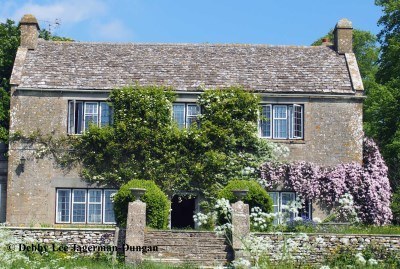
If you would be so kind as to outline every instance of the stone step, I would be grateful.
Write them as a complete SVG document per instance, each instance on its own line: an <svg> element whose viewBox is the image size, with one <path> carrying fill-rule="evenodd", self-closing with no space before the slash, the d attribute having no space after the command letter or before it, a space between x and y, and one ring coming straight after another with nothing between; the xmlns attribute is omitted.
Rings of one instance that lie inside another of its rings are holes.
<svg viewBox="0 0 400 269"><path fill-rule="evenodd" d="M175 258L165 258L159 259L151 257L152 258L145 258L146 260L156 262L160 262L170 264L184 264L186 263L200 265L202 269L203 268L213 268L221 265L225 265L227 260L223 259L215 259L211 261L210 259L187 259L182 261L181 259Z"/></svg>

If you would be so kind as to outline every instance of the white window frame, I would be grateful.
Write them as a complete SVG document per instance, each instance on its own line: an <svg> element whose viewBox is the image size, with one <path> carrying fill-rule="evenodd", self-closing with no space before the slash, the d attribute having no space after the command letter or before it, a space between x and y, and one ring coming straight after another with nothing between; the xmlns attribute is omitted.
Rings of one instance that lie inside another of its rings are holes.
<svg viewBox="0 0 400 269"><path fill-rule="evenodd" d="M292 113L293 113L291 117L292 123L292 129L290 134L292 135L291 139L302 139L303 137L304 127L303 129L304 123L303 125L304 119L304 115L303 106L297 104L293 104L292 109ZM296 131L296 108L299 108L300 110L300 130L301 134L302 135L298 136L295 135Z"/></svg>
<svg viewBox="0 0 400 269"><path fill-rule="evenodd" d="M298 104L261 104L261 110L259 114L259 132L259 138L266 138L278 140L300 140L304 139L304 105ZM278 125L278 121L282 121L286 119L286 137L280 136L275 132L276 123ZM263 136L262 131L262 126L263 120L270 120L270 136ZM263 119L262 111L266 107L270 107L270 119ZM285 113L286 117L275 117L276 110L283 107L285 108ZM300 112L300 125L296 125L297 113ZM296 135L297 132L301 135ZM296 128L299 127L299 129Z"/></svg>
<svg viewBox="0 0 400 269"><path fill-rule="evenodd" d="M71 216L71 189L57 189L56 192L56 223L70 223L72 219ZM59 211L59 202L58 204L59 198L59 191L68 191L69 193L68 213L68 221L61 221L61 214L60 216L58 215Z"/></svg>
<svg viewBox="0 0 400 269"><path fill-rule="evenodd" d="M184 127L182 128L189 128L189 118L196 118L201 114L201 110L198 104L197 104L193 102L174 102L172 107L172 119L175 120L174 118L174 114L173 107L175 105L182 105L184 108ZM188 107L190 106L196 106L197 108L198 114L194 115L189 115L189 111Z"/></svg>
<svg viewBox="0 0 400 269"><path fill-rule="evenodd" d="M97 223L101 223L103 219L103 204L102 206L103 198L103 190L99 189L88 189L87 192L87 219L87 223L92 223L90 224ZM100 205L100 221L96 222L97 221L89 221L90 211L90 205ZM96 192L100 192L100 202L91 202L90 199L90 193L95 191Z"/></svg>
<svg viewBox="0 0 400 269"><path fill-rule="evenodd" d="M284 212L282 208L283 204L282 203L282 194L286 194L289 193L294 195L294 201L297 197L297 193L292 191L268 191L268 194L271 196L272 193L277 194L277 203L279 204L275 205L273 202L273 208L276 207L278 207L278 211L279 213L283 213ZM312 200L308 201L308 218L312 218ZM278 225L281 224L282 220L279 218L275 218L274 221L274 225ZM298 212L293 216L295 217L299 216L299 212Z"/></svg>
<svg viewBox="0 0 400 269"><path fill-rule="evenodd" d="M105 101L94 101L74 100L69 100L68 103L67 129L67 133L71 135L79 135L85 132L86 130L86 116L93 115L97 116L97 120L96 125L101 127L107 125L102 125L101 120L102 107L101 109L102 104L109 104ZM81 133L77 133L76 126L77 117L76 112L76 104L81 102L82 106L82 131ZM87 114L86 110L86 104L96 104L97 106L97 111L94 113ZM111 123L113 119L112 115L113 115L112 109L109 105L110 116L109 114L110 120ZM71 121L71 112L72 112L73 119ZM72 107L73 111L71 111L71 103L72 105L73 103ZM72 128L71 124L73 124Z"/></svg>
<svg viewBox="0 0 400 269"><path fill-rule="evenodd" d="M104 189L103 192L104 196L103 194L103 209L102 207L103 217L102 222L105 224L115 224L115 220L114 222L107 222L106 219L106 208L105 210L106 202L106 192L110 192L115 193L118 191L114 189ZM114 213L114 220L115 218L115 211Z"/></svg>
<svg viewBox="0 0 400 269"><path fill-rule="evenodd" d="M105 222L105 200L106 202L105 194L107 191L116 193L118 191L115 189L110 189L92 188L88 189L76 188L56 188L56 223L84 224L115 224L115 213L114 216L114 221L110 222ZM59 191L69 191L69 202L68 206L69 214L69 221L60 221L61 218L58 215L59 208L58 204L59 198ZM83 222L74 221L73 216L73 204L85 204L85 217ZM101 213L100 222L89 222L89 205L94 204L100 205ZM84 191L85 195L85 202L74 202L74 191ZM100 191L101 197L100 202L90 202L90 191Z"/></svg>
<svg viewBox="0 0 400 269"><path fill-rule="evenodd" d="M265 105L261 105L261 112L259 115L259 136L262 138L272 138L272 112L272 106L271 104L267 104ZM269 136L263 136L262 129L262 125L264 121L268 121L269 123ZM264 119L263 110L263 109L267 107L269 108L270 118L268 119Z"/></svg>
<svg viewBox="0 0 400 269"><path fill-rule="evenodd" d="M87 190L85 189L72 189L71 191L72 195L71 202L71 213L70 211L71 217L71 223L86 223L87 211ZM74 221L74 204L82 205L83 204L85 209L84 212L84 221L80 222L76 221ZM84 191L85 195L85 201L83 202L76 202L74 201L75 195L75 191Z"/></svg>
<svg viewBox="0 0 400 269"><path fill-rule="evenodd" d="M86 130L86 118L87 116L91 116L93 117L97 116L97 121L91 123L97 124L98 127L99 125L99 102L95 102L89 101L83 103L84 107L83 112L83 132L87 131ZM95 104L96 106L96 111L92 113L87 112L87 106L91 104ZM89 128L89 125L88 126Z"/></svg>

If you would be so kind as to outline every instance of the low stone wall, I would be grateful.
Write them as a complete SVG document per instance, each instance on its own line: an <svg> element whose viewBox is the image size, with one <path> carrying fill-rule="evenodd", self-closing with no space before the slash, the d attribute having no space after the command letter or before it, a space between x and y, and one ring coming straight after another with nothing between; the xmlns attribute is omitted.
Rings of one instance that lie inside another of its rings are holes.
<svg viewBox="0 0 400 269"><path fill-rule="evenodd" d="M6 228L11 231L15 237L23 240L32 239L39 243L47 244L56 243L68 245L70 246L75 244L76 245L84 246L93 245L109 245L114 243L115 233L115 229L113 228L108 229L92 228L77 229L75 228L42 228L10 227Z"/></svg>
<svg viewBox="0 0 400 269"><path fill-rule="evenodd" d="M231 248L225 241L224 237L218 236L214 232L163 230L145 230L144 246L156 246L158 250L143 253L144 259L169 263L192 263L207 266L216 266L225 264L233 259L233 253ZM303 263L321 263L327 255L334 253L341 247L347 246L360 250L368 245L380 246L388 251L395 251L400 252L400 235L363 235L329 234L310 234L306 236L298 234L253 233L253 235L263 238L262 242L269 245L269 255L273 258L283 254L282 247L285 242L287 246L293 247L292 258ZM118 236L118 242L119 250L124 250L125 236L125 230L121 229L117 232L115 228L104 229L94 228L75 229L71 228L43 228L7 227L17 239L33 239L39 243L44 244L60 243L70 246L76 245L81 246L106 246L115 244L116 236Z"/></svg>
<svg viewBox="0 0 400 269"><path fill-rule="evenodd" d="M338 234L308 234L305 236L304 234L254 233L253 235L263 238L263 243L269 245L269 253L271 260L276 260L280 255L284 254L283 245L285 244L286 248L292 249L291 254L293 259L303 263L321 263L329 255L333 254L342 247L351 247L351 249L361 250L368 245L384 248L388 252L393 251L400 252L400 235L386 235Z"/></svg>

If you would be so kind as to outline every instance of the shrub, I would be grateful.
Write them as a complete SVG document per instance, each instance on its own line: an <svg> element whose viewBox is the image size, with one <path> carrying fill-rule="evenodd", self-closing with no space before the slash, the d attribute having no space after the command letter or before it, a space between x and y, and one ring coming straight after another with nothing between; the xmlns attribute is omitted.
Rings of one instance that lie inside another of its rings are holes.
<svg viewBox="0 0 400 269"><path fill-rule="evenodd" d="M145 180L140 180L134 179L123 185L117 193L114 198L114 208L116 220L119 226L126 226L127 215L128 207L128 203L135 199L131 193L130 188L142 188L146 189L146 192L140 200L147 204L146 209L146 225L153 228L160 229L166 229L168 225L168 220L170 209L170 202L167 196L161 190L153 181Z"/></svg>
<svg viewBox="0 0 400 269"><path fill-rule="evenodd" d="M226 187L221 190L218 195L218 198L225 198L231 202L229 203L235 203L238 199L234 195L232 191L238 189L247 189L248 191L247 195L242 199L245 203L249 204L250 208L257 207L261 208L262 211L268 213L272 212L272 208L273 202L269 195L261 185L255 181L249 180L231 180Z"/></svg>

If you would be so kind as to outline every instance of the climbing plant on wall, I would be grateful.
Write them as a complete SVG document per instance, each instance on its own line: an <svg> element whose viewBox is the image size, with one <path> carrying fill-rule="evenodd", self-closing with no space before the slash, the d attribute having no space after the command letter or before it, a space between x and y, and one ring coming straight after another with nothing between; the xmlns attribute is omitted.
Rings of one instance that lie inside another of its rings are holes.
<svg viewBox="0 0 400 269"><path fill-rule="evenodd" d="M361 221L373 224L382 225L390 223L392 216L390 208L391 190L389 180L387 175L388 169L375 143L370 139L364 139L363 161L362 165L354 163L345 164L341 164L334 167L321 167L312 163L300 162L289 164L266 163L262 165L261 179L258 181L269 190L279 185L284 186L297 192L302 198L311 199L318 202L326 208L331 209L338 205L339 200L344 194L349 194L353 197L355 208Z"/></svg>

